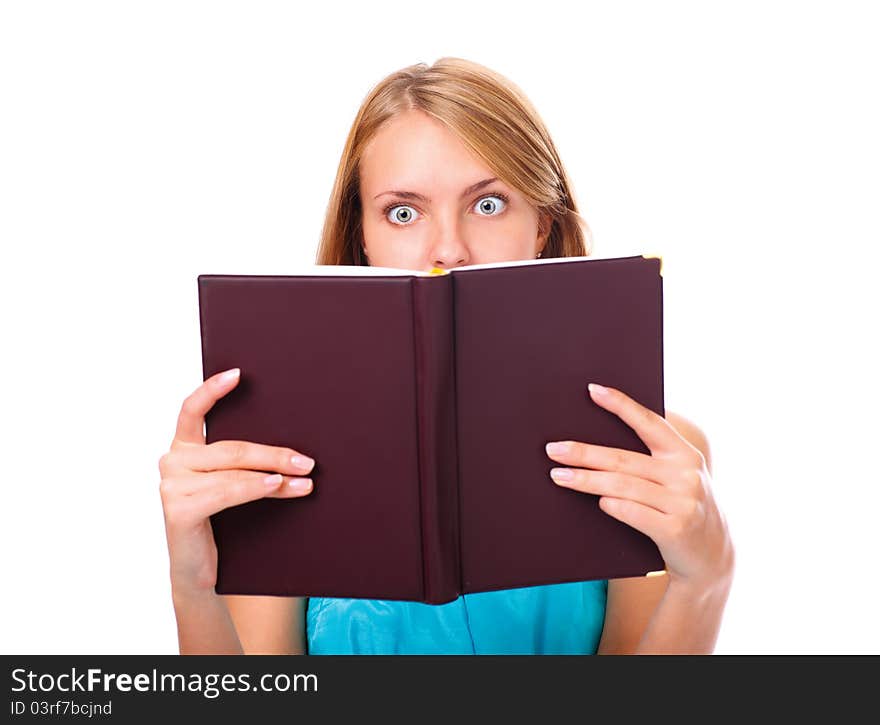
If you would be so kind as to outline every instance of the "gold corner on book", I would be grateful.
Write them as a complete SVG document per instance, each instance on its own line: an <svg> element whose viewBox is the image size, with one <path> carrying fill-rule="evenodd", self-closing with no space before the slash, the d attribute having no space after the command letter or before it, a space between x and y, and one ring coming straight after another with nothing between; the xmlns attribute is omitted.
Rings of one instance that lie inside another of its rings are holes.
<svg viewBox="0 0 880 725"><path fill-rule="evenodd" d="M661 576L666 574L666 570L660 570L656 571L647 572L644 577L652 577Z"/></svg>
<svg viewBox="0 0 880 725"><path fill-rule="evenodd" d="M660 260L660 267L659 272L662 277L662 272L663 260L661 255L650 255L642 254L643 258L650 259L656 259Z"/></svg>
<svg viewBox="0 0 880 725"><path fill-rule="evenodd" d="M434 267L433 267L428 274L431 275L441 275L448 274L448 271L440 268Z"/></svg>

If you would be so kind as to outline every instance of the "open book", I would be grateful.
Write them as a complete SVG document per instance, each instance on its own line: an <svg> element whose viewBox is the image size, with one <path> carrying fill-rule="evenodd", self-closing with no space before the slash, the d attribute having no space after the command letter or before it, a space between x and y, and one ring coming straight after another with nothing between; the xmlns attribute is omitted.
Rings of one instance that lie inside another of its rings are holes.
<svg viewBox="0 0 880 725"><path fill-rule="evenodd" d="M642 255L616 258L576 257L460 267L437 274L379 267L316 266L288 275L199 275L198 285L204 378L231 367L241 367L241 382L206 415L206 442L234 439L293 448L315 458L313 493L294 499L265 498L220 511L210 519L219 553L217 593L395 599L444 604L460 594L544 584L644 575L665 568L657 547L648 537L600 511L597 497L555 485L548 473L557 464L545 454L547 441L573 440L649 453L647 447L621 419L594 403L586 390L589 381L615 387L664 416L661 259Z"/></svg>

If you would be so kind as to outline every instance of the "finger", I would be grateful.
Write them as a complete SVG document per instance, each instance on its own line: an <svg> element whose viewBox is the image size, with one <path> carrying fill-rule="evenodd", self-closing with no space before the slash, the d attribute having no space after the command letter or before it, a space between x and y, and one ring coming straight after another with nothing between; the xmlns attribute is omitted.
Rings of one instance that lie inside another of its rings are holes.
<svg viewBox="0 0 880 725"><path fill-rule="evenodd" d="M180 512L185 512L185 516L197 519L204 519L220 511L279 493L281 485L277 475L269 476L255 472L250 475L228 477L231 472L216 472L215 485L204 487L191 495L175 496L174 507ZM283 492L294 497L302 497L310 494L314 486L301 483L301 488L288 486L288 490ZM267 478L273 479L277 482L265 483ZM275 495L276 498L285 496Z"/></svg>
<svg viewBox="0 0 880 725"><path fill-rule="evenodd" d="M634 476L612 472L565 468L553 468L550 472L551 479L558 485L585 493L630 500L647 506L662 513L671 513L676 510L676 496L668 489L651 481Z"/></svg>
<svg viewBox="0 0 880 725"><path fill-rule="evenodd" d="M174 440L172 444L172 449L175 443L204 444L205 438L203 429L205 416L219 398L223 397L236 386L240 378L240 368L234 368L209 377L184 400L178 418Z"/></svg>
<svg viewBox="0 0 880 725"><path fill-rule="evenodd" d="M652 453L680 451L685 443L681 437L667 420L652 410L642 405L618 389L591 383L589 387L589 394L594 402L621 418L627 425L635 431Z"/></svg>
<svg viewBox="0 0 880 725"><path fill-rule="evenodd" d="M174 480L175 494L183 496L190 496L199 495L216 487L233 486L243 483L249 486L256 480L261 481L265 487L266 495L277 497L291 497L306 495L312 491L314 481L308 477L286 476L276 473L267 473L258 471L240 470L224 470L179 477Z"/></svg>
<svg viewBox="0 0 880 725"><path fill-rule="evenodd" d="M670 516L643 504L630 500L604 496L599 499L599 507L605 512L614 518L642 532L656 542L661 540L670 520Z"/></svg>
<svg viewBox="0 0 880 725"><path fill-rule="evenodd" d="M672 462L634 451L591 444L575 441L554 441L546 444L545 449L551 459L570 467L583 468L616 472L649 480L666 486L673 480L678 470Z"/></svg>
<svg viewBox="0 0 880 725"><path fill-rule="evenodd" d="M313 469L315 460L292 448L272 446L247 441L225 440L206 445L184 448L176 453L176 461L178 465L194 471L211 471L227 469L246 469L294 475L309 473Z"/></svg>
<svg viewBox="0 0 880 725"><path fill-rule="evenodd" d="M278 487L273 489L266 497L279 498L297 498L306 496L312 493L314 489L313 479L309 477L295 477L281 476L282 480ZM264 478L264 483L266 483L268 488L272 487ZM271 474L276 477L282 474Z"/></svg>

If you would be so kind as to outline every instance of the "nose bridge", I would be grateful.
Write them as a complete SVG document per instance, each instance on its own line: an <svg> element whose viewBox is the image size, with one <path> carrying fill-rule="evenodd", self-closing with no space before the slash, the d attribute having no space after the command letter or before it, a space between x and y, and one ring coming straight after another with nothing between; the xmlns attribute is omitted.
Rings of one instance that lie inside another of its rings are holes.
<svg viewBox="0 0 880 725"><path fill-rule="evenodd" d="M432 238L433 255L437 261L443 261L454 263L465 257L467 252L463 221L460 217L459 210L453 204L446 204L435 210L434 227L432 231Z"/></svg>

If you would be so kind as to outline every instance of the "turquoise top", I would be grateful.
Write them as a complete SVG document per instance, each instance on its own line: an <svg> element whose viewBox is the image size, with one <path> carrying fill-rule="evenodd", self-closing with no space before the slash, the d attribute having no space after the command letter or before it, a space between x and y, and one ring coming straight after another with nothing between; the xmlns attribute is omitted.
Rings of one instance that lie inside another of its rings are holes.
<svg viewBox="0 0 880 725"><path fill-rule="evenodd" d="M307 602L308 654L595 654L603 630L607 592L607 580L598 580L510 589L464 595L449 603L436 605L405 601L340 598L309 598Z"/></svg>

